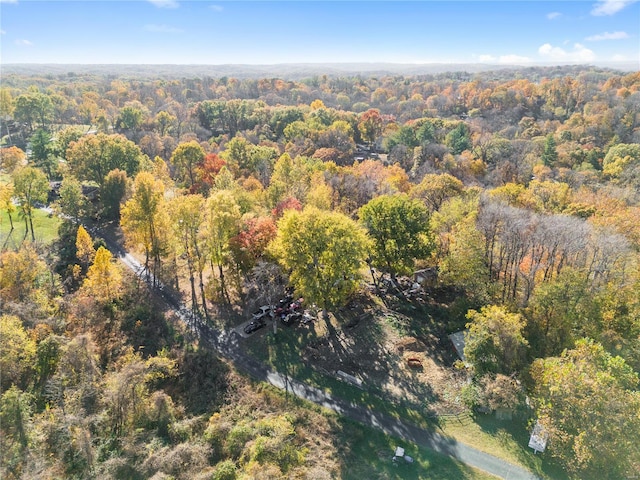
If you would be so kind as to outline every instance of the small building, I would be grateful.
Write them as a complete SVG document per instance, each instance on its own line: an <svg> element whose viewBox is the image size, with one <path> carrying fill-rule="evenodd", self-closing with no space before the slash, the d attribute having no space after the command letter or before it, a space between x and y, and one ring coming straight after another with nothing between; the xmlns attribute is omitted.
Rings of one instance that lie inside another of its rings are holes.
<svg viewBox="0 0 640 480"><path fill-rule="evenodd" d="M534 453L542 453L545 451L548 439L548 434L540 423L537 420L536 423L531 434L529 442L528 447L533 449Z"/></svg>
<svg viewBox="0 0 640 480"><path fill-rule="evenodd" d="M432 287L436 285L438 278L438 267L429 267L424 269L413 272L413 281L423 287Z"/></svg>
<svg viewBox="0 0 640 480"><path fill-rule="evenodd" d="M465 341L466 336L470 330L466 329L461 331L450 334L448 337L452 343L459 357L467 368L471 365L466 361L465 353L464 355Z"/></svg>

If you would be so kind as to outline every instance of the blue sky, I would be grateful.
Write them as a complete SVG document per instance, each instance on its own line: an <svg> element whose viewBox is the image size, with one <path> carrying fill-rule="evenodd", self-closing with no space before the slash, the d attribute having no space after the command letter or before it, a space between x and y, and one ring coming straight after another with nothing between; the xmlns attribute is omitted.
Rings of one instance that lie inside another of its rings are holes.
<svg viewBox="0 0 640 480"><path fill-rule="evenodd" d="M536 1L320 1L245 1L119 0L84 0L70 1L0 0L0 50L2 63L44 63L205 64L257 64L343 62L538 64L607 64L618 61L632 62L640 68L640 4L639 0L569 1L556 2Z"/></svg>

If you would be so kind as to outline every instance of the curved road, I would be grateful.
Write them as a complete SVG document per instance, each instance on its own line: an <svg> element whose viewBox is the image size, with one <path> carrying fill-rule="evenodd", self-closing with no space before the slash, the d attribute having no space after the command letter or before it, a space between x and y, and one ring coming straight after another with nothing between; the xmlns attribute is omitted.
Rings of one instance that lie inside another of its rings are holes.
<svg viewBox="0 0 640 480"><path fill-rule="evenodd" d="M270 369L242 351L238 343L239 336L234 332L216 330L200 320L181 302L159 287L156 291L166 304L178 314L201 340L233 363L235 367L249 374L256 379L267 382L299 397L335 411L341 415L405 440L431 449L437 452L454 458L466 464L507 480L542 480L540 477L525 469L434 432L428 431L411 424L371 410L331 395L321 390L303 383ZM91 229L104 239L107 246L129 269L149 283L149 277L144 274L143 266L118 243L113 236L103 230Z"/></svg>

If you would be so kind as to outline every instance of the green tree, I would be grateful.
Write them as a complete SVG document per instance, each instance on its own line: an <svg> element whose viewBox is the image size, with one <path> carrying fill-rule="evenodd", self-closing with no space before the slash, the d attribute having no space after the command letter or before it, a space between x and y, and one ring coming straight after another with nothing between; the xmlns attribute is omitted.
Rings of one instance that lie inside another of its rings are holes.
<svg viewBox="0 0 640 480"><path fill-rule="evenodd" d="M520 314L508 312L504 307L493 305L481 308L480 312L471 309L466 316L471 321L466 325L469 330L465 337L466 342L464 350L465 356L473 368L476 375L481 376L487 373L499 373L510 375L520 370L525 365L528 343L522 333L525 323Z"/></svg>
<svg viewBox="0 0 640 480"><path fill-rule="evenodd" d="M175 116L171 114L166 111L160 111L155 118L155 122L158 130L158 134L163 137L169 133L175 124L177 120Z"/></svg>
<svg viewBox="0 0 640 480"><path fill-rule="evenodd" d="M106 219L120 220L120 215L121 203L125 196L129 183L129 179L125 171L118 169L114 169L107 174L101 192L101 201L103 208L103 213Z"/></svg>
<svg viewBox="0 0 640 480"><path fill-rule="evenodd" d="M535 288L528 310L530 319L527 329L533 351L536 356L542 357L559 355L565 348L570 348L578 336L582 334L593 336L598 333L593 328L598 315L594 292L590 291L589 280L583 271L568 268L563 270L557 277L547 282L543 282Z"/></svg>
<svg viewBox="0 0 640 480"><path fill-rule="evenodd" d="M13 179L14 185L14 193L20 205L20 212L23 216L25 220L25 239L30 229L32 241L35 241L35 237L32 218L33 210L38 203L46 203L49 189L49 183L46 176L41 170L31 167L24 167L16 172Z"/></svg>
<svg viewBox="0 0 640 480"><path fill-rule="evenodd" d="M55 136L55 143L54 147L56 155L64 159L68 158L67 157L67 151L69 147L72 143L80 140L84 135L84 133L82 129L76 126L70 126L65 128L58 132Z"/></svg>
<svg viewBox="0 0 640 480"><path fill-rule="evenodd" d="M325 309L341 304L356 290L360 280L360 267L368 249L368 241L364 229L348 217L340 213L323 211L309 207L301 212L293 210L286 211L283 217L278 223L278 233L271 247L273 253L285 270L291 272L290 277L296 289L310 303L317 303Z"/></svg>
<svg viewBox="0 0 640 480"><path fill-rule="evenodd" d="M458 196L464 191L464 185L458 178L446 173L444 174L428 174L424 176L420 183L413 188L410 193L411 197L422 199L432 213L437 211L446 200L453 197Z"/></svg>
<svg viewBox="0 0 640 480"><path fill-rule="evenodd" d="M82 184L74 177L70 175L64 178L60 187L59 193L60 197L56 204L59 212L77 221L80 218L84 215L88 206L87 202L82 192Z"/></svg>
<svg viewBox="0 0 640 480"><path fill-rule="evenodd" d="M205 151L195 140L190 142L182 143L177 146L170 159L170 163L174 170L174 175L178 183L188 188L192 187L196 181L196 167L202 163L205 157Z"/></svg>
<svg viewBox="0 0 640 480"><path fill-rule="evenodd" d="M117 168L124 171L131 177L136 175L140 168L144 157L139 147L121 135L110 135L100 133L93 135L86 135L76 142L72 142L67 152L67 160L72 171L79 179L96 182L101 188L108 173Z"/></svg>
<svg viewBox="0 0 640 480"><path fill-rule="evenodd" d="M429 227L429 217L427 209L420 201L411 199L404 193L394 195L385 195L374 198L361 208L359 212L359 218L373 240L372 244L371 259L373 266L387 271L394 280L397 273L411 273L416 260L426 258L431 252L433 244Z"/></svg>
<svg viewBox="0 0 640 480"><path fill-rule="evenodd" d="M22 385L26 373L32 369L36 351L36 344L26 331L21 321L18 317L10 315L2 315L0 318L0 337L2 340L0 343L0 372L2 372L1 383L2 390L6 390L10 385Z"/></svg>
<svg viewBox="0 0 640 480"><path fill-rule="evenodd" d="M554 138L552 134L550 134L546 137L542 157L543 164L548 167L553 167L557 161L558 156L556 148L556 143Z"/></svg>
<svg viewBox="0 0 640 480"><path fill-rule="evenodd" d="M31 148L31 158L35 166L45 171L50 180L53 176L54 170L58 160L55 158L54 147L51 136L45 129L38 128L30 138Z"/></svg>
<svg viewBox="0 0 640 480"><path fill-rule="evenodd" d="M29 132L33 132L34 125L38 125L41 129L46 129L53 116L54 111L54 107L50 97L38 91L34 86L27 93L20 95L15 99L14 106L14 117L16 121L26 123L29 128Z"/></svg>
<svg viewBox="0 0 640 480"><path fill-rule="evenodd" d="M133 105L127 105L121 109L116 123L116 127L125 131L137 132L144 120L144 112L139 106Z"/></svg>
<svg viewBox="0 0 640 480"><path fill-rule="evenodd" d="M471 150L472 146L472 141L471 141L469 128L465 123L461 122L445 136L445 143L451 150L454 155L458 155L466 150Z"/></svg>
<svg viewBox="0 0 640 480"><path fill-rule="evenodd" d="M14 464L19 462L23 452L26 450L29 444L31 433L31 422L32 406L33 400L31 395L22 391L14 385L3 393L0 399L0 429L2 440L2 451L0 455L4 465L10 463Z"/></svg>
<svg viewBox="0 0 640 480"><path fill-rule="evenodd" d="M553 457L557 457L567 470L576 475L597 478L625 478L638 472L640 465L640 445L637 440L640 429L640 399L638 374L619 357L610 356L600 344L588 339L577 341L574 349L564 351L560 356L536 360L531 367L531 375L535 384L532 400L538 419L549 435L548 449Z"/></svg>
<svg viewBox="0 0 640 480"><path fill-rule="evenodd" d="M618 183L635 187L640 187L640 145L636 144L618 144L611 147L604 158L603 163L603 173L607 176L613 179Z"/></svg>

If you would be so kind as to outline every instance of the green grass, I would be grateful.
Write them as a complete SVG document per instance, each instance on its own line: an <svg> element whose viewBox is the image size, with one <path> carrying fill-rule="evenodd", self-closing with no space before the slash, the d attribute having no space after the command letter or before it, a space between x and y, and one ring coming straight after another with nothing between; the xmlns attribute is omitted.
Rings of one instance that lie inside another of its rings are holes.
<svg viewBox="0 0 640 480"><path fill-rule="evenodd" d="M529 435L522 421L515 420L511 421L504 421L498 420L492 415L479 414L469 421L460 422L453 419L442 421L440 425L443 433L451 436L464 443L471 445L480 450L524 467L544 478L551 478L560 480L569 478L564 471L549 461L544 461L544 457L540 455L534 455L528 447Z"/></svg>
<svg viewBox="0 0 640 480"><path fill-rule="evenodd" d="M25 225L24 220L18 217L17 212L12 215L15 230L11 231L9 218L5 210L0 213L0 249L18 249L24 240L31 241L31 236L30 231L25 240ZM50 243L58 237L58 228L61 222L59 218L48 214L40 210L34 210L33 217L33 224L36 242L42 244L46 244Z"/></svg>
<svg viewBox="0 0 640 480"><path fill-rule="evenodd" d="M429 449L406 442L384 434L378 431L347 420L341 420L342 431L338 434L338 438L343 442L342 450L343 454L341 460L344 467L340 477L345 480L378 479L400 479L404 480L419 479L496 479L493 475L468 466L452 458L437 453ZM411 456L415 461L410 464L400 460L396 465L392 461L392 457L397 445L405 449L405 455Z"/></svg>
<svg viewBox="0 0 640 480"><path fill-rule="evenodd" d="M427 416L427 405L403 404L396 399L392 402L386 400L383 392L370 385L366 390L362 390L306 365L300 353L308 342L313 340L313 335L307 330L296 328L279 328L276 337L270 332L261 337L256 337L247 342L247 347L251 354L280 372L348 401L402 420L408 421L418 426L453 438L477 449L528 469L544 478L562 479L567 477L562 471L528 449L528 434L524 420L498 421L492 416L463 416L462 421L453 419L433 418ZM375 478L364 475L358 478ZM409 475L398 478L414 478ZM393 470L401 468L392 465ZM454 475L446 478L459 478Z"/></svg>

